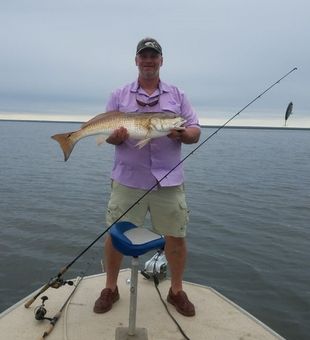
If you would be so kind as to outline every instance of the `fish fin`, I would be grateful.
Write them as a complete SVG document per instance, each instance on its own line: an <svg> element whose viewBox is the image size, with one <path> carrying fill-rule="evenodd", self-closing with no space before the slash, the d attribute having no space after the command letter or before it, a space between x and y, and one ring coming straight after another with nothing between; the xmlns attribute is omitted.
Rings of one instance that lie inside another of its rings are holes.
<svg viewBox="0 0 310 340"><path fill-rule="evenodd" d="M111 111L103 113L97 115L86 122L82 124L81 128L84 128L91 124L93 124L100 120L104 119L105 118L110 118L112 116L124 115L124 113L123 112L115 111Z"/></svg>
<svg viewBox="0 0 310 340"><path fill-rule="evenodd" d="M106 141L106 136L101 135L96 138L96 142L98 146L105 143Z"/></svg>
<svg viewBox="0 0 310 340"><path fill-rule="evenodd" d="M139 147L139 149L143 148L144 146L150 142L151 138L148 138L141 140L138 142L137 142L135 146L138 147Z"/></svg>
<svg viewBox="0 0 310 340"><path fill-rule="evenodd" d="M70 133L57 134L52 136L51 138L55 140L59 143L64 155L64 161L67 161L73 149L76 142L73 141L70 137L72 134L72 132L68 132Z"/></svg>

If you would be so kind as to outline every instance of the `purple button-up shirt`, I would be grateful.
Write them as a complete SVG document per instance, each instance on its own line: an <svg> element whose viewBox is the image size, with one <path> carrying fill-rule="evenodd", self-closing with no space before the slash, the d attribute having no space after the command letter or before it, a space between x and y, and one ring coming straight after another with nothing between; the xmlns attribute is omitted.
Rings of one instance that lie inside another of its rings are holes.
<svg viewBox="0 0 310 340"><path fill-rule="evenodd" d="M181 142L165 136L157 138L151 140L147 145L140 149L135 146L138 141L130 138L119 145L115 146L115 158L111 178L126 186L142 189L148 189L155 185L159 180L161 186L175 186L183 183L184 177L182 164L180 165L166 177L164 177L181 159ZM193 110L186 97L177 87L166 84L160 81L158 89L150 96L139 86L138 80L117 90L112 93L106 107L106 111L137 112L173 112L185 118L186 120L185 127L199 127L198 117ZM143 107L137 104L136 99L146 103L153 103L159 97L159 102L154 106L147 106Z"/></svg>

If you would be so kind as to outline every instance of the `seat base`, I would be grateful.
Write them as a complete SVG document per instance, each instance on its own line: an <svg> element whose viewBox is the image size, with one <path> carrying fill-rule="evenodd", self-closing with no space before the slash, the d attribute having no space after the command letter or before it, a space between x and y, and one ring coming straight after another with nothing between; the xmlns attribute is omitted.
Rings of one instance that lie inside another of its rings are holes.
<svg viewBox="0 0 310 340"><path fill-rule="evenodd" d="M145 328L135 328L135 333L134 335L130 335L128 334L129 330L129 327L117 327L116 329L115 336L115 340L148 340L147 329Z"/></svg>

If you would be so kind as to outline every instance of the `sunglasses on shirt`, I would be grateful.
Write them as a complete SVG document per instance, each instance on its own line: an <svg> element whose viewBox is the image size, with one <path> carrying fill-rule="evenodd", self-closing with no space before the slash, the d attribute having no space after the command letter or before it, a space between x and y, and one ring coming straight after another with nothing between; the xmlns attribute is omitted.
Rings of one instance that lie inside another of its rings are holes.
<svg viewBox="0 0 310 340"><path fill-rule="evenodd" d="M147 106L152 107L156 105L157 103L158 105L159 100L159 96L161 95L158 95L156 99L154 101L150 102L144 102L140 100L139 101L136 97L136 101L139 106L145 107Z"/></svg>

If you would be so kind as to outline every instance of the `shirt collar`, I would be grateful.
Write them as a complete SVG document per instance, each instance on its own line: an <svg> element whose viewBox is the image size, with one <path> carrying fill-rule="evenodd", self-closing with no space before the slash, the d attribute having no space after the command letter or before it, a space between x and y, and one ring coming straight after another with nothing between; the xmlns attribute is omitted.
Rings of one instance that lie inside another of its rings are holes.
<svg viewBox="0 0 310 340"><path fill-rule="evenodd" d="M138 93L136 92L138 92L139 84L137 79L136 81L131 84L130 88L130 92Z"/></svg>
<svg viewBox="0 0 310 340"><path fill-rule="evenodd" d="M170 92L170 90L169 86L165 83L161 81L160 81L159 85L159 89L161 94L165 92Z"/></svg>
<svg viewBox="0 0 310 340"><path fill-rule="evenodd" d="M164 93L165 92L170 92L169 86L165 83L160 80L159 83L159 88L160 94ZM138 79L132 83L130 88L130 92L137 93L139 88L139 86Z"/></svg>

